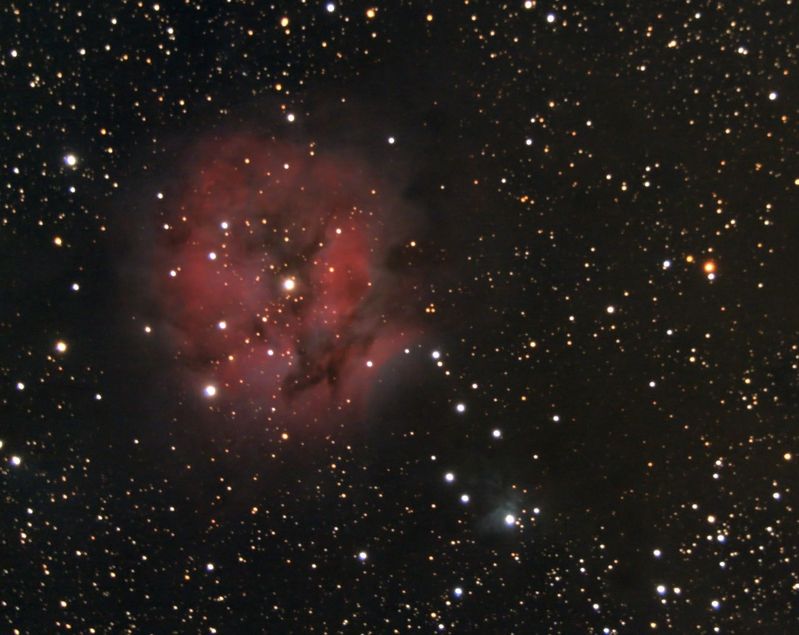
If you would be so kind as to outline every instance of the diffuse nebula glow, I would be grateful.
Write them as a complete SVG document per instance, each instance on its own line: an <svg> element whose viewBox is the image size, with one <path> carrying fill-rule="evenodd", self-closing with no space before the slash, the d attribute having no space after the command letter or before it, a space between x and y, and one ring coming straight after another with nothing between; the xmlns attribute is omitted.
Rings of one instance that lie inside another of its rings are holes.
<svg viewBox="0 0 799 635"><path fill-rule="evenodd" d="M422 335L413 306L415 278L408 254L411 223L400 194L343 153L325 155L312 148L234 135L197 146L178 183L159 204L162 215L153 253L150 280L162 319L169 324L175 360L197 391L221 403L247 404L267 419L331 420L342 414L361 415L383 365Z"/></svg>

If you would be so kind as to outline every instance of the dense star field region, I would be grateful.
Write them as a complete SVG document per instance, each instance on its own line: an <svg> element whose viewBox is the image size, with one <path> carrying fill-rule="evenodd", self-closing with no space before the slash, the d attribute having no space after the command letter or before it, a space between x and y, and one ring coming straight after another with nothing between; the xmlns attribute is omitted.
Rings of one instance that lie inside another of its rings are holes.
<svg viewBox="0 0 799 635"><path fill-rule="evenodd" d="M795 0L729 2L343 1L10 2L0 7L0 138L2 142L0 232L0 630L4 633L482 633L493 634L790 633L799 631L798 445L799 395L799 17Z"/></svg>

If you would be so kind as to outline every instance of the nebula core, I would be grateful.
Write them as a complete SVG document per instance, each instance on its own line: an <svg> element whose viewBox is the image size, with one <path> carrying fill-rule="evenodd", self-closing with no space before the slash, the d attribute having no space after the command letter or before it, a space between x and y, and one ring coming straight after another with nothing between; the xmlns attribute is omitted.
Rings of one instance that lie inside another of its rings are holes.
<svg viewBox="0 0 799 635"><path fill-rule="evenodd" d="M204 398L242 410L245 404L255 413L270 420L316 421L362 415L385 364L413 344L422 334L417 308L418 273L413 265L413 214L395 183L375 176L374 171L347 152L320 152L313 143L305 146L237 134L196 144L181 167L179 178L156 197L161 217L151 251L149 283L161 322L168 325L174 360L192 390Z"/></svg>

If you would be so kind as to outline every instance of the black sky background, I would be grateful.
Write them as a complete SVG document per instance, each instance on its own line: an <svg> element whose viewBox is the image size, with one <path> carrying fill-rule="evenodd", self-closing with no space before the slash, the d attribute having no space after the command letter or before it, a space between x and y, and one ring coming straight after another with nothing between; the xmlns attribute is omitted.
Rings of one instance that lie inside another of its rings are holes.
<svg viewBox="0 0 799 635"><path fill-rule="evenodd" d="M0 220L0 383L3 507L0 619L8 633L95 632L375 633L392 632L514 633L791 632L797 603L796 461L797 369L797 87L795 10L784 3L580 3L524 9L522 3L389 3L367 20L365 4L294 3L113 4L9 4L0 18L4 204ZM437 306L425 320L427 336L411 360L389 368L368 416L341 426L297 429L230 417L172 375L162 335L143 338L144 315L129 273L147 270L147 258L130 250L160 220L146 201L187 168L180 158L198 142L233 130L318 146L319 153L346 151L398 181L402 201L422 217L419 258L426 272L409 306ZM701 269L708 259L718 267L713 281ZM448 376L429 356L440 349ZM79 158L75 169L63 165L68 152ZM70 347L64 356L53 351L62 338Z"/></svg>

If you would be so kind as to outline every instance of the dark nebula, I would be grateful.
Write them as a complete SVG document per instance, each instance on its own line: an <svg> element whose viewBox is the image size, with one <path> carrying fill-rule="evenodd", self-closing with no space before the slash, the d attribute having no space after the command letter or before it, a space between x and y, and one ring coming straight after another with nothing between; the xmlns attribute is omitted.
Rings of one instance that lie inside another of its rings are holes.
<svg viewBox="0 0 799 635"><path fill-rule="evenodd" d="M174 350L174 371L190 374L198 396L239 408L245 403L269 419L331 420L336 413L362 414L383 365L419 339L422 328L411 307L418 269L411 265L413 216L394 183L376 178L364 163L353 160L350 153L317 151L314 144L303 146L237 133L196 144L182 163L177 181L156 197L155 237L145 265L146 278L159 322L168 328L167 346Z"/></svg>

